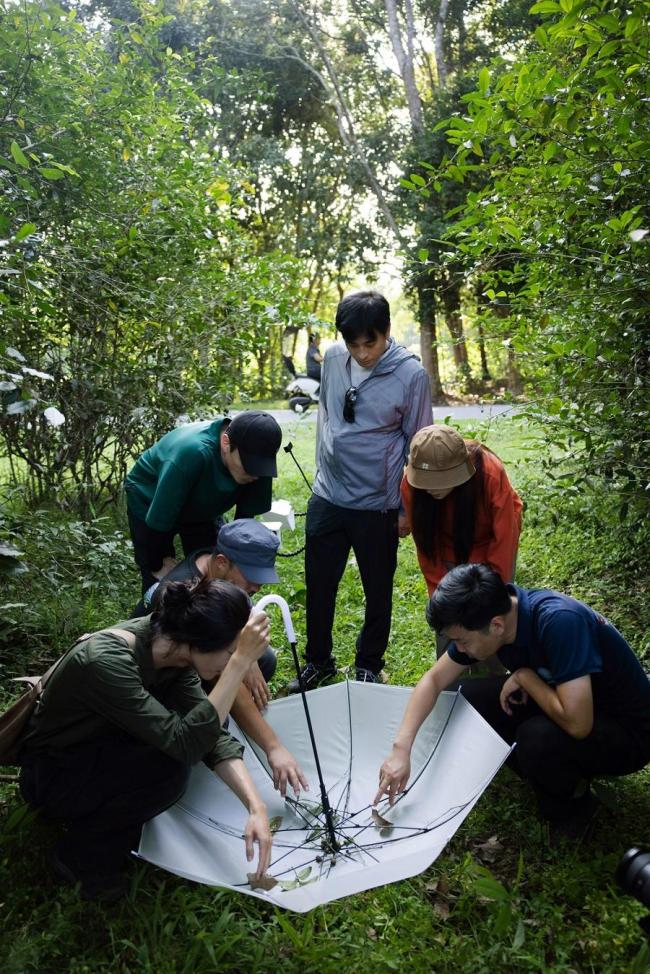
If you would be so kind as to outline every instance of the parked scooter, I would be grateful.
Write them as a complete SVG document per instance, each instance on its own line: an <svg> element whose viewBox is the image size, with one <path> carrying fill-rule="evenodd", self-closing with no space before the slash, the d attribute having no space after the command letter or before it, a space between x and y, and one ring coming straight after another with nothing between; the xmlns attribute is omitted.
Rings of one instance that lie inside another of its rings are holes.
<svg viewBox="0 0 650 974"><path fill-rule="evenodd" d="M318 404L319 396L320 382L302 373L296 373L292 360L285 355L284 359L286 367L293 377L284 391L289 399L289 407L293 412L301 413L305 411L314 403Z"/></svg>
<svg viewBox="0 0 650 974"><path fill-rule="evenodd" d="M289 408L293 411L299 413L306 411L313 403L318 404L320 384L319 382L304 375L299 375L288 384L286 388L286 394L289 398Z"/></svg>

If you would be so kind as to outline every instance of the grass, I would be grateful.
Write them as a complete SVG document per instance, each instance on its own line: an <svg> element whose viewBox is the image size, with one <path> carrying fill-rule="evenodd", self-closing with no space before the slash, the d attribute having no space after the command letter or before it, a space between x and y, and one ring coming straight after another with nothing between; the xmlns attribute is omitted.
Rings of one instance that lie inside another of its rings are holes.
<svg viewBox="0 0 650 974"><path fill-rule="evenodd" d="M629 846L648 842L648 771L605 784L611 810L603 806L588 840L552 845L538 821L528 787L503 770L438 860L421 876L342 900L301 917L226 891L194 885L150 867L134 865L130 897L111 909L80 902L73 892L55 887L46 865L53 831L25 811L14 784L2 786L0 849L3 926L0 960L2 974L168 974L222 972L357 974L373 972L546 972L550 974L635 974L650 970L650 956L636 922L643 913L640 903L616 891L613 876L619 858ZM2 609L0 640L6 674L40 668L79 632L112 623L126 614L136 600L137 586L121 509L89 527L48 511L8 518L4 527L16 529L32 571L12 581L3 598L15 607ZM462 423L464 433L478 433L504 460L527 506L517 576L520 585L551 585L590 602L614 620L648 663L650 656L647 591L623 541L612 527L609 499L569 495L560 503L550 496L536 460L539 451L537 432L518 420L498 420L479 429ZM387 671L392 683L413 684L433 660L434 644L424 618L426 591L409 538L400 547ZM350 666L364 606L358 572L352 562L341 585L333 638L340 666ZM291 604L300 644L304 645L304 587L301 556L281 560L279 591ZM291 499L297 512L305 509L308 491L290 457L282 452L276 496ZM297 421L284 431L309 477L313 472L314 425ZM303 518L294 533L283 532L283 553L299 548L303 540ZM281 654L275 688L291 676L288 654Z"/></svg>

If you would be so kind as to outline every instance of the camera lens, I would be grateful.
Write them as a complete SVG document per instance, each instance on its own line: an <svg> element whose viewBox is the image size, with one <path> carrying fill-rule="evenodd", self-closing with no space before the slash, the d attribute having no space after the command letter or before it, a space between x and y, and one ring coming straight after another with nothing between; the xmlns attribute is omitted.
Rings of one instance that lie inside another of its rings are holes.
<svg viewBox="0 0 650 974"><path fill-rule="evenodd" d="M637 848L631 848L625 854L620 861L615 874L616 881L625 892L631 894L646 907L650 909L650 851L641 850Z"/></svg>

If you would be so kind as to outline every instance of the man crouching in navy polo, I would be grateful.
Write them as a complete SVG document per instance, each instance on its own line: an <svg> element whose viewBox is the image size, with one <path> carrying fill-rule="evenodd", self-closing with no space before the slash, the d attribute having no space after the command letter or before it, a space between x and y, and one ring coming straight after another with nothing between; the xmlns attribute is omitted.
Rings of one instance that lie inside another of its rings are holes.
<svg viewBox="0 0 650 974"><path fill-rule="evenodd" d="M485 564L461 565L448 573L430 599L426 616L433 629L453 640L447 651L420 680L411 697L391 754L381 767L379 796L386 793L392 800L406 786L410 772L410 752L417 730L433 707L439 692L457 680L473 662L497 655L509 676L466 680L460 689L465 697L506 742L517 744L509 762L535 789L541 814L570 834L587 824L596 804L588 786L594 777L625 775L642 769L650 760L650 681L630 646L610 622L584 603L551 590L522 588L504 584L498 574Z"/></svg>

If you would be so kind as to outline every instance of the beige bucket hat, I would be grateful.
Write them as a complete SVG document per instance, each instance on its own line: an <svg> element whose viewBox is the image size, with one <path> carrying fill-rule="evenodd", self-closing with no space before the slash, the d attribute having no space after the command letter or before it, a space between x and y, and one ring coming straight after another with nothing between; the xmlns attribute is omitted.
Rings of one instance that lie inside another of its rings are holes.
<svg viewBox="0 0 650 974"><path fill-rule="evenodd" d="M468 481L475 473L475 468L470 460L464 440L456 430L447 425L431 425L416 432L411 441L409 458L406 470L406 476L409 484L413 487L426 490L444 490L451 489Z"/></svg>

